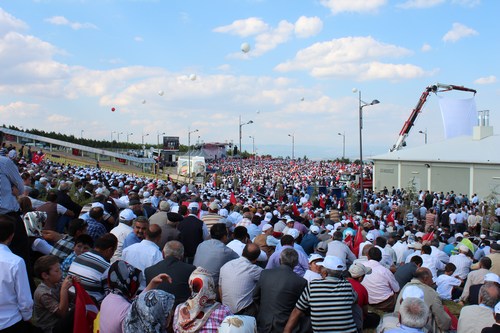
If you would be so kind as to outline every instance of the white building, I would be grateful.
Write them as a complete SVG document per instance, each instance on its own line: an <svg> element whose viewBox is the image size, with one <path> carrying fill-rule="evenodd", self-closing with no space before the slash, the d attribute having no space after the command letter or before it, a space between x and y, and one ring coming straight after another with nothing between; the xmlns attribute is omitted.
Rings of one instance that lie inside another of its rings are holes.
<svg viewBox="0 0 500 333"><path fill-rule="evenodd" d="M445 193L452 190L456 193L466 194L470 197L476 192L481 199L485 197L495 189L500 192L500 135L493 135L493 128L487 124L484 126L474 126L472 136L462 136L439 142L408 149L403 149L374 157L373 186L375 191L381 191L385 186L389 189L394 188L407 188L410 182L414 181L417 190L443 191Z"/></svg>

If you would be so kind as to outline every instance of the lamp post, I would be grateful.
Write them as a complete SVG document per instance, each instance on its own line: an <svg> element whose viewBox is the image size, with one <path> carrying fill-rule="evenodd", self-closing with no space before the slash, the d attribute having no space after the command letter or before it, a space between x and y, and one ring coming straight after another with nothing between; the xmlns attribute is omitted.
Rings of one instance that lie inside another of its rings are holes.
<svg viewBox="0 0 500 333"><path fill-rule="evenodd" d="M420 130L419 132L420 134L424 134L424 143L427 144L427 129L426 127L425 131Z"/></svg>
<svg viewBox="0 0 500 333"><path fill-rule="evenodd" d="M81 133L81 138L83 138L83 134L84 130L82 128Z"/></svg>
<svg viewBox="0 0 500 333"><path fill-rule="evenodd" d="M255 155L255 138L254 136L250 136L248 137L252 139L252 154Z"/></svg>
<svg viewBox="0 0 500 333"><path fill-rule="evenodd" d="M199 131L197 128L196 130L190 131L188 129L188 173L189 181L191 178L191 162L190 164L191 158L191 151L190 138L191 134Z"/></svg>
<svg viewBox="0 0 500 333"><path fill-rule="evenodd" d="M288 134L288 136L292 138L292 160L294 160L294 134Z"/></svg>
<svg viewBox="0 0 500 333"><path fill-rule="evenodd" d="M127 131L127 143L129 143L129 136L132 136L134 134L132 133L128 133Z"/></svg>
<svg viewBox="0 0 500 333"><path fill-rule="evenodd" d="M120 134L123 134L123 132L118 132L117 135L117 142L121 141L120 140ZM127 137L127 141L128 143L128 139Z"/></svg>
<svg viewBox="0 0 500 333"><path fill-rule="evenodd" d="M345 157L345 132L341 133L339 131L338 135L343 137L343 153L342 158L344 161Z"/></svg>
<svg viewBox="0 0 500 333"><path fill-rule="evenodd" d="M113 140L113 134L117 132L115 131L111 131L111 143Z"/></svg>
<svg viewBox="0 0 500 333"><path fill-rule="evenodd" d="M241 114L239 117L239 138L240 160L240 164L242 164L242 146L241 148L242 142L242 128L244 125L253 124L253 121L251 120L245 123L242 123L241 120Z"/></svg>
<svg viewBox="0 0 500 333"><path fill-rule="evenodd" d="M145 134L142 134L142 142L141 140L143 146L144 144L144 137L149 136L149 133Z"/></svg>
<svg viewBox="0 0 500 333"><path fill-rule="evenodd" d="M360 155L360 182L361 198L361 202L360 215L363 216L364 195L363 180L363 163L362 144L362 140L363 118L363 108L367 106L375 105L381 103L375 98L371 103L367 103L361 100L361 91L355 88L353 90L354 93L358 92L359 112L359 133Z"/></svg>
<svg viewBox="0 0 500 333"><path fill-rule="evenodd" d="M158 150L160 145L159 136L161 135L165 135L165 132L161 133L160 134L158 130L157 137L157 142Z"/></svg>

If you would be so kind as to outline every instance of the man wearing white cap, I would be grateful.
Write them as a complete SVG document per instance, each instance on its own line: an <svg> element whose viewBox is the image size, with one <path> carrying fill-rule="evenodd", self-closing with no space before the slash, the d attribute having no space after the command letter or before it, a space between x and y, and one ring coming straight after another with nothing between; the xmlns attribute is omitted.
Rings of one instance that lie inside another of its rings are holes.
<svg viewBox="0 0 500 333"><path fill-rule="evenodd" d="M309 229L310 231L302 238L302 242L300 244L306 253L307 254L309 255L314 252L314 250L316 246L319 242L319 238L317 236L320 232L320 228L316 225L311 225Z"/></svg>
<svg viewBox="0 0 500 333"><path fill-rule="evenodd" d="M262 232L260 235L256 236L253 242L254 243L258 245L261 249L261 250L265 252L268 258L273 254L275 250L275 246L269 245L267 241L268 237L274 237L272 236L273 230L273 226L267 223L262 226Z"/></svg>
<svg viewBox="0 0 500 333"><path fill-rule="evenodd" d="M311 322L313 331L334 332L358 332L355 324L352 309L356 296L351 285L342 275L346 267L342 260L333 256L326 256L323 262L319 262L317 265L322 266L321 273L324 279L311 281L302 293L285 326L284 333L290 333L296 327L300 319L306 312L310 312Z"/></svg>
<svg viewBox="0 0 500 333"><path fill-rule="evenodd" d="M113 234L117 237L118 241L116 250L110 261L112 263L122 258L123 243L125 239L133 230L132 226L133 220L137 217L131 209L125 209L119 213L119 224L110 231Z"/></svg>
<svg viewBox="0 0 500 333"><path fill-rule="evenodd" d="M303 277L309 282L313 280L323 279L320 273L321 269L321 267L317 265L317 263L324 260L324 257L319 254L314 253L310 255L308 260L309 262L309 268L305 273Z"/></svg>
<svg viewBox="0 0 500 333"><path fill-rule="evenodd" d="M375 239L374 235L370 233L366 235L366 241L361 243L360 242L359 249L358 257L362 256L363 247L368 244L373 244L373 242Z"/></svg>
<svg viewBox="0 0 500 333"><path fill-rule="evenodd" d="M472 259L466 255L469 253L469 248L463 244L459 244L458 249L459 253L451 256L449 262L454 264L456 267L455 276L457 276L464 281L467 277L467 275L470 271L470 268L472 263Z"/></svg>

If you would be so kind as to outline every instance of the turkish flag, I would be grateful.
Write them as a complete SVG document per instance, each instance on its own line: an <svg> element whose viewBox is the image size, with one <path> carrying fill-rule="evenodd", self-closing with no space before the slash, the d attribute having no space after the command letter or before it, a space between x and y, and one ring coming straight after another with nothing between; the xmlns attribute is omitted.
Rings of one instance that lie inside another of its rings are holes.
<svg viewBox="0 0 500 333"><path fill-rule="evenodd" d="M77 281L73 281L74 286L76 294L75 307L73 333L93 333L93 324L96 317L99 311L97 307L84 288Z"/></svg>
<svg viewBox="0 0 500 333"><path fill-rule="evenodd" d="M394 215L395 214L394 210L390 210L392 211L387 215L386 220L387 224L388 223L392 222L393 223L395 222Z"/></svg>
<svg viewBox="0 0 500 333"><path fill-rule="evenodd" d="M230 198L230 202L234 205L237 203L236 196L235 198L234 192L231 192Z"/></svg>
<svg viewBox="0 0 500 333"><path fill-rule="evenodd" d="M363 238L361 230L361 228L358 228L358 230L356 233L354 240L354 244L352 248L352 251L355 256L358 257L359 249L360 244L363 242Z"/></svg>
<svg viewBox="0 0 500 333"><path fill-rule="evenodd" d="M300 213L295 202L294 202L292 206L292 210L294 215L296 216L300 216Z"/></svg>

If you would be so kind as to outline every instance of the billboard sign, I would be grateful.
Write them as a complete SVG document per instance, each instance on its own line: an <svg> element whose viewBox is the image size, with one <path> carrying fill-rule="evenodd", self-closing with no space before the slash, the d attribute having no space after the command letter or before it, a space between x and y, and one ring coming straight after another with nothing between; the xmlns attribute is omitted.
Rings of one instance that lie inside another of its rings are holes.
<svg viewBox="0 0 500 333"><path fill-rule="evenodd" d="M163 138L163 150L174 151L179 151L179 137L165 136Z"/></svg>

